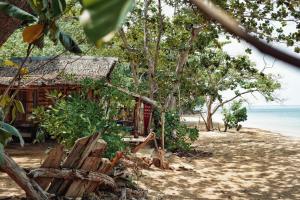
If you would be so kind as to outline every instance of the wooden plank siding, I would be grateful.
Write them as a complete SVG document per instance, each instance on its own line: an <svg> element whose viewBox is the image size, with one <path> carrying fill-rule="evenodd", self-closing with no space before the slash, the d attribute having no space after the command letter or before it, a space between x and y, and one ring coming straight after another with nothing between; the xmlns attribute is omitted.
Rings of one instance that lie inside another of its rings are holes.
<svg viewBox="0 0 300 200"><path fill-rule="evenodd" d="M79 85L66 85L60 84L62 85L37 86L36 85L32 86L28 86L25 88L20 90L16 96L16 99L20 100L22 102L25 112L24 114L18 114L16 119L14 123L15 123L16 126L30 126L31 122L30 117L32 114L33 109L39 106L43 106L46 107L50 105L53 105L54 102L48 96L49 93L55 90L62 93L64 95L69 95L73 93L77 93L80 92L81 88ZM3 94L7 86L4 85L0 85L0 94ZM9 114L6 119L6 121L11 121L12 119L11 114ZM12 88L10 92L9 93L10 95L14 92L16 88Z"/></svg>

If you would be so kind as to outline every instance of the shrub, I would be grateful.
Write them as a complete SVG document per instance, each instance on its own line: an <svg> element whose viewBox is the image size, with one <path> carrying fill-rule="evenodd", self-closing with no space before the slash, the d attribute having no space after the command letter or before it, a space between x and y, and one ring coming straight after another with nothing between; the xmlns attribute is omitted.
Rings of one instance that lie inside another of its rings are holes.
<svg viewBox="0 0 300 200"><path fill-rule="evenodd" d="M199 134L197 129L195 128L190 128L184 124L180 123L180 115L176 112L167 112L165 115L165 146L168 150L173 152L180 151L190 151L192 142L196 140L198 138ZM156 111L155 112L155 118L156 118L160 117L160 113ZM158 135L161 136L161 126L157 131Z"/></svg>
<svg viewBox="0 0 300 200"><path fill-rule="evenodd" d="M122 128L116 124L116 122L108 118L102 105L98 102L87 99L85 97L78 95L72 96L57 100L54 106L47 109L41 107L34 110L33 114L35 119L40 122L40 126L43 131L50 134L50 135L61 143L69 147L73 146L76 140L81 137L88 136L97 132L102 132L102 137L108 144L108 148L105 155L110 158L114 156L114 153L118 150L125 150L125 145L119 134L123 132Z"/></svg>
<svg viewBox="0 0 300 200"><path fill-rule="evenodd" d="M225 127L225 129L224 131L226 132L228 128L236 128L238 131L238 127L241 127L241 125L239 125L239 122L242 122L247 120L247 111L246 107L242 107L242 101L233 101L233 102L229 109L223 108L223 113L224 117L223 119Z"/></svg>

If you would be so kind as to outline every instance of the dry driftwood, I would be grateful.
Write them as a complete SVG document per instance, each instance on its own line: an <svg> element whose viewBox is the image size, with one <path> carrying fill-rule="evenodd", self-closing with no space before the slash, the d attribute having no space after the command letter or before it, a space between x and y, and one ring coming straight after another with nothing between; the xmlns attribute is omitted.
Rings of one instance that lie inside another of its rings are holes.
<svg viewBox="0 0 300 200"><path fill-rule="evenodd" d="M102 156L103 152L105 151L107 147L107 143L102 139L98 139L97 143L96 143L94 148L91 152L89 156L92 157L98 157Z"/></svg>
<svg viewBox="0 0 300 200"><path fill-rule="evenodd" d="M101 158L101 162L99 166L98 167L97 172L102 173L103 173L108 166L111 166L111 161L110 163L109 159L105 158ZM87 193L93 192L97 189L96 188L101 184L93 182L89 182L87 187L85 191Z"/></svg>
<svg viewBox="0 0 300 200"><path fill-rule="evenodd" d="M91 136L78 139L72 149L70 153L62 165L62 168L67 168L78 169L82 165L84 161L92 150L98 139L100 135L101 134L97 133ZM62 195L64 194L71 183L71 181L58 179L54 179L51 184L48 190L49 193L53 193L58 195Z"/></svg>
<svg viewBox="0 0 300 200"><path fill-rule="evenodd" d="M153 157L152 162L154 166L159 168L162 169L171 169L171 167L170 167L168 162L166 161L165 160L165 151L163 149L159 148L152 156Z"/></svg>
<svg viewBox="0 0 300 200"><path fill-rule="evenodd" d="M149 143L147 142L151 142L150 141L155 139L155 135L154 133L150 133L142 143L138 145L130 152L135 153L137 152L147 144Z"/></svg>
<svg viewBox="0 0 300 200"><path fill-rule="evenodd" d="M127 156L125 157L121 159L120 158L120 163L124 166L128 168L138 168L149 169L151 167L152 163L150 158L143 157L143 158L136 157L132 156Z"/></svg>
<svg viewBox="0 0 300 200"><path fill-rule="evenodd" d="M77 170L73 169L64 169L44 168L40 168L32 170L28 173L29 178L30 177L35 178L39 177L54 178L55 178L67 180L71 180L78 179L85 180L102 183L103 184L112 188L115 188L116 186L115 182L112 178L107 175L101 173L78 169Z"/></svg>
<svg viewBox="0 0 300 200"><path fill-rule="evenodd" d="M65 194L65 196L70 197L77 197L82 196L82 195L85 191L86 190L89 183L89 181L79 180L75 180L70 186ZM89 171L94 172L98 169L98 167L101 162L101 158L97 157L88 157L81 168L81 170L85 170Z"/></svg>
<svg viewBox="0 0 300 200"><path fill-rule="evenodd" d="M100 139L99 139L92 150L89 156L90 157L87 157L82 166L81 169L91 171L97 171L102 161L100 157L100 156L106 148L107 144L104 140ZM95 184L97 183L92 183L88 181L76 180L70 186L65 194L66 196L71 197L75 197L82 196L85 191L90 187L90 184Z"/></svg>
<svg viewBox="0 0 300 200"><path fill-rule="evenodd" d="M59 168L62 160L63 158L64 153L63 149L64 149L63 145L58 145L50 151L47 157L44 161L41 166L41 168ZM34 180L39 184L41 188L45 190L52 180L52 178L38 178Z"/></svg>
<svg viewBox="0 0 300 200"><path fill-rule="evenodd" d="M106 174L110 172L117 164L119 160L123 157L123 152L118 151L118 153L117 151L115 157L111 160L110 164L106 166L106 167L102 169L102 172Z"/></svg>
<svg viewBox="0 0 300 200"><path fill-rule="evenodd" d="M0 167L0 171L2 171L6 173L25 191L27 198L33 199L36 200L45 200L49 199L49 194L46 193L34 180L30 179L26 176L26 172L21 168L20 168L14 160L7 155L3 153L4 162Z"/></svg>

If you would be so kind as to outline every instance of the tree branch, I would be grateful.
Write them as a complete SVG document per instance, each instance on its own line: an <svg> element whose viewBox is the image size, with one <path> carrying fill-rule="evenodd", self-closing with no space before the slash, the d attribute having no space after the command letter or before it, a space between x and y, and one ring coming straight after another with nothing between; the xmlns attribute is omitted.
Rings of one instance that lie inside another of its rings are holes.
<svg viewBox="0 0 300 200"><path fill-rule="evenodd" d="M29 57L29 56L33 49L31 43L30 46L29 44L26 52L26 56L23 60L19 67L17 72L5 90L1 98L1 101L4 97L4 96L8 95L9 90L12 88L15 82L19 77L20 80L20 77L21 71Z"/></svg>
<svg viewBox="0 0 300 200"><path fill-rule="evenodd" d="M117 89L117 90L126 94L130 96L132 96L136 98L139 98L144 101L150 104L155 107L160 109L161 106L160 106L158 102L152 99L138 94L133 92L129 91L126 89L113 85L110 83L105 83L106 86Z"/></svg>
<svg viewBox="0 0 300 200"><path fill-rule="evenodd" d="M245 94L250 93L256 92L260 90L249 90L244 92L243 92L227 100L222 102L213 109L212 115L222 106L227 103L232 101L237 98L240 97Z"/></svg>
<svg viewBox="0 0 300 200"><path fill-rule="evenodd" d="M113 178L105 174L97 172L89 171L78 169L65 169L45 168L39 168L37 169L31 170L27 175L32 178L44 177L45 178L50 178L71 179L78 179L96 182L100 182L112 188L116 188L116 184Z"/></svg>
<svg viewBox="0 0 300 200"><path fill-rule="evenodd" d="M167 98L166 97L165 107L166 109L170 107L170 104L173 97L175 93L180 85L180 81L179 80L185 64L187 63L188 57L193 45L193 43L197 37L202 27L198 26L197 27L193 27L191 32L191 36L188 42L188 44L189 44L187 48L179 53L176 65L176 78L177 80L169 94Z"/></svg>
<svg viewBox="0 0 300 200"><path fill-rule="evenodd" d="M158 0L158 12L159 10L158 15L159 21L158 30L158 34L156 44L156 48L154 61L154 65L157 66L160 50L160 46L161 38L163 31L163 26L162 9L161 0Z"/></svg>
<svg viewBox="0 0 300 200"><path fill-rule="evenodd" d="M139 83L137 72L137 63L132 59L134 58L131 58L130 65L133 76L134 81L135 85L135 87L137 87ZM125 48L128 52L132 52L133 51L130 47L129 45L124 31L122 27L121 29L120 27L119 34L123 42Z"/></svg>
<svg viewBox="0 0 300 200"><path fill-rule="evenodd" d="M191 3L197 6L200 11L209 17L215 20L221 24L226 30L232 34L236 35L244 40L248 42L258 49L260 51L264 53L268 54L285 62L295 66L300 69L300 58L298 58L287 53L272 47L269 45L257 39L251 35L234 19L228 15L222 10L221 9L216 7L211 1L207 0L206 1L200 0L190 0Z"/></svg>

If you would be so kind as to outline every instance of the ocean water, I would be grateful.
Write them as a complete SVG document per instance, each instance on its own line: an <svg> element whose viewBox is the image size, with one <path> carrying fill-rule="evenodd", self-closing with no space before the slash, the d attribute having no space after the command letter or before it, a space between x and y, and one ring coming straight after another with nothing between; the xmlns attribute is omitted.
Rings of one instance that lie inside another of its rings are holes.
<svg viewBox="0 0 300 200"><path fill-rule="evenodd" d="M248 120L243 123L243 126L250 127L260 128L280 133L284 135L298 137L300 138L300 106L253 106L248 109Z"/></svg>
<svg viewBox="0 0 300 200"><path fill-rule="evenodd" d="M241 123L244 127L259 128L279 133L283 135L289 136L296 137L300 138L300 106L281 106L252 106L248 108L248 117L247 121ZM214 121L222 122L222 117L220 112L214 117Z"/></svg>

